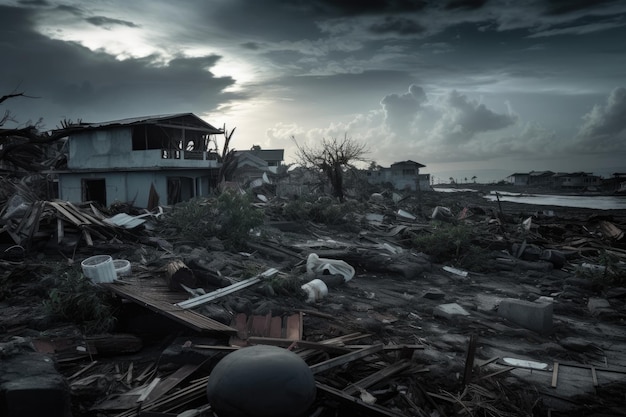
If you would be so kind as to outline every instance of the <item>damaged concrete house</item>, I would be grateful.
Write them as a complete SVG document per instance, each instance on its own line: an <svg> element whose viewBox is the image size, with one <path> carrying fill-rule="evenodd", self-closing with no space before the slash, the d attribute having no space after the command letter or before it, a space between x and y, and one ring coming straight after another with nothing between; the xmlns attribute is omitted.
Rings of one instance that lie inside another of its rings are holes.
<svg viewBox="0 0 626 417"><path fill-rule="evenodd" d="M66 145L67 155L67 168L48 172L58 177L58 194L60 199L73 202L84 201L95 201L106 207L117 201L132 202L135 206L152 208L159 204L173 204L198 196L208 195L217 185L220 166L217 140L224 132L191 113L176 114L131 118L100 123L81 123L69 134Z"/></svg>
<svg viewBox="0 0 626 417"><path fill-rule="evenodd" d="M378 184L391 183L395 189L417 191L431 190L430 181L430 174L420 174L418 169L427 167L425 165L411 160L396 162L387 168L383 167L377 167L377 169L371 169L366 172L367 179L370 184Z"/></svg>
<svg viewBox="0 0 626 417"><path fill-rule="evenodd" d="M269 177L273 174L277 174L280 167L283 166L284 156L284 149L263 149L258 145L254 145L250 150L242 151L234 151L237 158L237 168L234 179L243 184L248 184L249 187L256 187L269 182Z"/></svg>

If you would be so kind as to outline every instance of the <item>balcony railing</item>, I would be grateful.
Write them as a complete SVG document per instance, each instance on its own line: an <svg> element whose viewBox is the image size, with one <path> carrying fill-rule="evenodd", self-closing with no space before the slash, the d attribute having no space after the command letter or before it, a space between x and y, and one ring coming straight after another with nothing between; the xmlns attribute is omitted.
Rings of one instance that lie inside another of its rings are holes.
<svg viewBox="0 0 626 417"><path fill-rule="evenodd" d="M217 161L218 157L217 153L214 152L186 150L187 151L179 150L175 150L161 149L161 159L175 159L198 160L204 160L211 161L209 160Z"/></svg>

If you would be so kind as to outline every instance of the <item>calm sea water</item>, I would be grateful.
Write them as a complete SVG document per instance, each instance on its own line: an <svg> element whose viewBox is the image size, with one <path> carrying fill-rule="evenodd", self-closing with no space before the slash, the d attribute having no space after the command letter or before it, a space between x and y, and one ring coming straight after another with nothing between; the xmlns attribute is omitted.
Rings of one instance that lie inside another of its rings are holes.
<svg viewBox="0 0 626 417"><path fill-rule="evenodd" d="M503 191L493 191L484 197L492 201L497 201L496 192L500 195L500 201L506 201L525 204L540 205L546 205L566 207L588 208L604 210L617 209L626 209L626 196L586 196L564 195L534 194L520 194ZM475 191L467 189L466 190L437 188L436 191L441 192L470 191Z"/></svg>

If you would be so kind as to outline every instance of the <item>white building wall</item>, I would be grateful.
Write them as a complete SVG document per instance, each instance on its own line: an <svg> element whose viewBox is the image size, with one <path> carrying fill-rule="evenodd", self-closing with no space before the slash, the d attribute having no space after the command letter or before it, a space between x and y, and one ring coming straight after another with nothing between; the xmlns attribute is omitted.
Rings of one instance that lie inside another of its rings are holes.
<svg viewBox="0 0 626 417"><path fill-rule="evenodd" d="M81 202L83 197L82 183L83 179L105 179L106 199L106 205L109 206L117 202L132 203L137 207L147 208L151 185L153 185L159 196L159 205L167 205L167 186L169 177L179 177L190 178L193 182L193 193L197 196L205 196L210 194L210 172L193 170L161 170L159 171L135 171L64 173L59 175L59 199L76 203Z"/></svg>

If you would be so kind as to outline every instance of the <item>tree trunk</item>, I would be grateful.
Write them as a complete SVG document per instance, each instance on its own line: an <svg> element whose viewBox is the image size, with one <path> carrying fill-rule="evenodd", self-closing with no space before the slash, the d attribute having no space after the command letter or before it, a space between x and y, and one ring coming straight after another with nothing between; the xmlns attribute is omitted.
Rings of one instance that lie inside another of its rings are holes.
<svg viewBox="0 0 626 417"><path fill-rule="evenodd" d="M192 270L188 267L180 260L175 260L170 262L166 266L166 277L168 285L171 290L182 290L181 284L194 289L197 285L195 277Z"/></svg>

